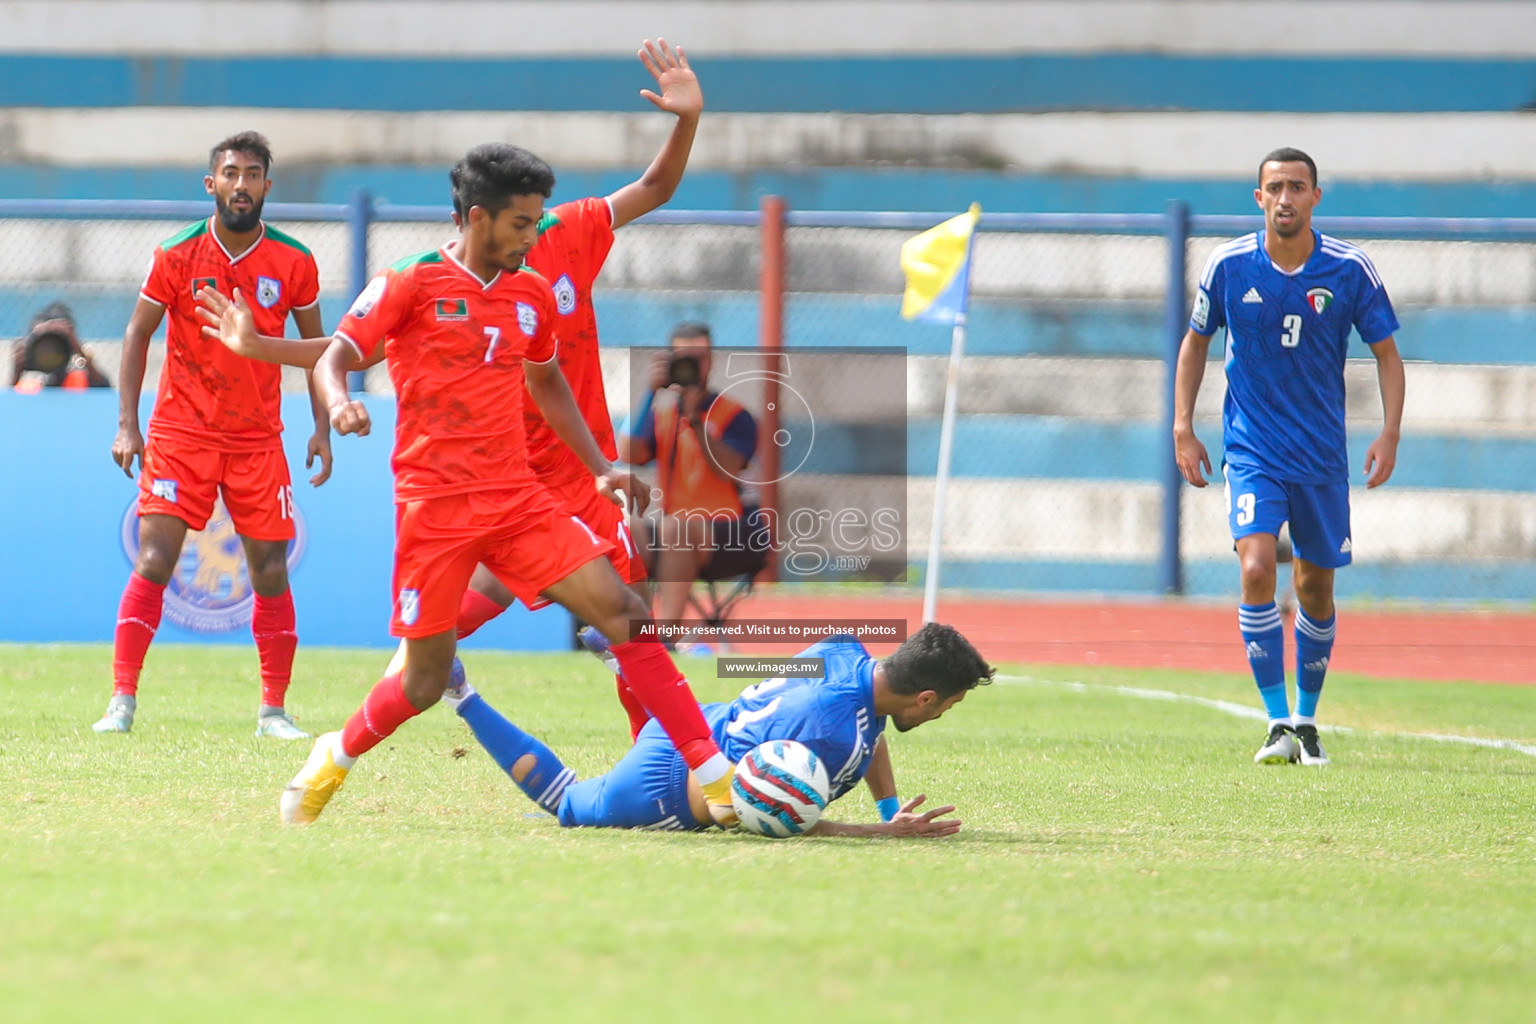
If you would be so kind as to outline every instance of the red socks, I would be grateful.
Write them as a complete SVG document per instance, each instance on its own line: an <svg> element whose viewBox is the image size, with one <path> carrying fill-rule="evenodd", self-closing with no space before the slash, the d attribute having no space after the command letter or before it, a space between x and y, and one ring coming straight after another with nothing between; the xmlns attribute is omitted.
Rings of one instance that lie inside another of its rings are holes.
<svg viewBox="0 0 1536 1024"><path fill-rule="evenodd" d="M290 685L292 665L297 642L294 607L290 590L274 597L255 595L252 622L252 633L258 650L262 685L262 706L283 708L286 691Z"/></svg>
<svg viewBox="0 0 1536 1024"><path fill-rule="evenodd" d="M457 621L457 639L464 639L475 632L488 621L503 613L505 608L471 588L467 588L462 598Z"/></svg>
<svg viewBox="0 0 1536 1024"><path fill-rule="evenodd" d="M165 585L153 583L136 572L131 572L120 602L114 638L114 658L113 663L114 695L135 696L145 656L161 620Z"/></svg>
<svg viewBox="0 0 1536 1024"><path fill-rule="evenodd" d="M651 715L629 687L621 675L616 675L617 691L620 702L628 716L632 741L637 739L639 732L650 719Z"/></svg>
<svg viewBox="0 0 1536 1024"><path fill-rule="evenodd" d="M371 749L394 732L402 723L421 713L407 700L402 687L402 674L398 673L383 678L369 693L361 706L347 721L342 732L342 752L349 757L357 757Z"/></svg>
<svg viewBox="0 0 1536 1024"><path fill-rule="evenodd" d="M697 768L719 753L699 705L686 680L675 666L665 648L657 640L647 639L612 645L611 650L620 662L623 676L633 695L661 724L690 769Z"/></svg>

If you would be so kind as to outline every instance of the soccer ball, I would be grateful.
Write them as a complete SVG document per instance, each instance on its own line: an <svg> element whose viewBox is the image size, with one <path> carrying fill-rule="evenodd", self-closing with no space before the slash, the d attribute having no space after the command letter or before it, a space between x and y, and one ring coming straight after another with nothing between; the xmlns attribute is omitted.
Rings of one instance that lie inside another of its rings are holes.
<svg viewBox="0 0 1536 1024"><path fill-rule="evenodd" d="M805 745L792 740L767 741L753 749L736 765L732 787L732 804L743 829L771 838L784 838L800 834L812 828L821 817L829 798L830 786L827 771L816 755Z"/></svg>

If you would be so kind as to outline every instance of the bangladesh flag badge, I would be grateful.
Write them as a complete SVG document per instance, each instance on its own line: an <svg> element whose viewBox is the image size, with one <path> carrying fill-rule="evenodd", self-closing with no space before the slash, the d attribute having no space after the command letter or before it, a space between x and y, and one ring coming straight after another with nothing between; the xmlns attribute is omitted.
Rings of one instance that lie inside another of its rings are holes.
<svg viewBox="0 0 1536 1024"><path fill-rule="evenodd" d="M467 299L437 299L435 303L435 320L440 322L468 321Z"/></svg>
<svg viewBox="0 0 1536 1024"><path fill-rule="evenodd" d="M1314 311L1319 315L1324 313L1335 297L1329 289L1319 287L1311 289L1307 292L1307 298Z"/></svg>
<svg viewBox="0 0 1536 1024"><path fill-rule="evenodd" d="M198 277L191 280L191 292L194 299L202 288L206 287L214 291L218 290L216 278L212 277Z"/></svg>

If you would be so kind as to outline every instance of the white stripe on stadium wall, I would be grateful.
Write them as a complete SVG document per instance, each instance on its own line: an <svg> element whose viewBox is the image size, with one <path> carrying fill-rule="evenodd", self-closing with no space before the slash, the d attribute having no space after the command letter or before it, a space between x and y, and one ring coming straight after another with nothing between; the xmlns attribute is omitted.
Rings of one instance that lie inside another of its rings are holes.
<svg viewBox="0 0 1536 1024"><path fill-rule="evenodd" d="M1331 181L1536 180L1536 117L1521 112L1367 114L1184 112L925 115L705 113L690 163L694 169L767 169L781 167L870 165L1003 168L1015 172L1181 179L1247 179L1255 175L1259 157L1279 145L1299 146L1318 159L1324 192ZM570 112L366 112L253 108L0 108L0 162L122 167L187 165L193 174L211 140L254 126L273 141L279 177L285 164L450 164L475 144L496 138L514 141L540 154L556 168L647 166L669 131L673 120L636 98L636 113ZM637 65L637 90L645 77Z"/></svg>
<svg viewBox="0 0 1536 1024"><path fill-rule="evenodd" d="M739 0L732 2L657 0L643 4L621 0L263 0L12 0L0 6L0 40L12 52L218 54L614 55L633 52L640 39L661 34L702 54L818 56L872 54L1138 51L1214 54L1441 54L1520 55L1536 53L1536 23L1527 4L1506 1L1385 3L1375 0L1296 4L1285 0L944 0Z"/></svg>

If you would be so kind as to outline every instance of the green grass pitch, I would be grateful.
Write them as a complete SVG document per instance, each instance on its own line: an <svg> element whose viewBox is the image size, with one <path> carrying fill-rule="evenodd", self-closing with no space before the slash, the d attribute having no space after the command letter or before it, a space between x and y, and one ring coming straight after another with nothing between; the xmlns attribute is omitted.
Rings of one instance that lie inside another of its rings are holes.
<svg viewBox="0 0 1536 1024"><path fill-rule="evenodd" d="M1329 769L1259 768L1249 763L1263 727L1202 705L1133 698L1112 687L1145 687L1254 705L1251 682L1235 677L1105 669L1008 668L1014 677L974 694L940 722L892 739L901 791L959 805L966 829L942 841L761 840L741 835L564 831L534 812L446 709L432 709L364 759L318 824L286 831L276 823L277 795L308 749L252 736L257 684L251 648L154 648L132 736L97 736L88 729L107 697L108 648L2 646L0 657L0 1017L9 1023L75 1021L819 1021L1476 1021L1529 1021L1536 968L1536 757L1406 736L1415 730L1536 742L1536 702L1525 688L1330 679L1326 718L1356 731L1324 736L1335 762ZM620 756L627 737L610 680L590 657L469 653L470 675L493 702L543 737L585 777ZM302 649L290 706L313 729L338 728L382 667L383 653ZM703 700L731 694L707 661L688 665ZM871 820L873 808L862 788L831 809L836 819Z"/></svg>

